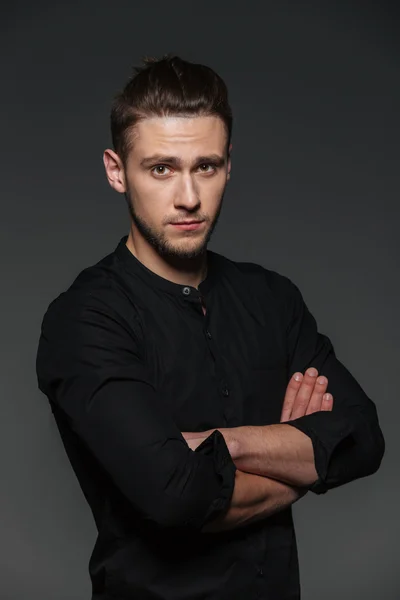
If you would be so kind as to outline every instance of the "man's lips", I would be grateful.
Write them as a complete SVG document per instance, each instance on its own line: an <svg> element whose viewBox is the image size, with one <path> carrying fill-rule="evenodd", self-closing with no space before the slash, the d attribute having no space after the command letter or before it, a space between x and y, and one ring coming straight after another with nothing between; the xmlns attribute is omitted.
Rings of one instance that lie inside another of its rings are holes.
<svg viewBox="0 0 400 600"><path fill-rule="evenodd" d="M170 223L173 225L177 228L179 229L192 230L196 229L201 226L204 221L195 221L191 220L193 221L186 221L175 223Z"/></svg>
<svg viewBox="0 0 400 600"><path fill-rule="evenodd" d="M198 223L204 222L201 220L186 220L188 221L184 221L173 223L171 224L178 225L185 224L185 225L189 224Z"/></svg>

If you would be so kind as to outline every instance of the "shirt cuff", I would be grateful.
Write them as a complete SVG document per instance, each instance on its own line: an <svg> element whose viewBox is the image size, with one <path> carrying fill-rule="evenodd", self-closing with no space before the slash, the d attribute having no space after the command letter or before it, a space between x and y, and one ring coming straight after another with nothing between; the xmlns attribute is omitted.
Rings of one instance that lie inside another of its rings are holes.
<svg viewBox="0 0 400 600"><path fill-rule="evenodd" d="M346 457L342 455L338 457L339 463L335 465L335 455L340 448L344 448L353 444L354 439L354 429L353 424L342 416L336 415L329 411L319 411L284 423L291 425L310 437L313 446L315 466L318 475L318 479L308 489L317 494L325 493L329 489L337 486L342 483L342 478L346 470Z"/></svg>
<svg viewBox="0 0 400 600"><path fill-rule="evenodd" d="M232 459L224 438L220 431L216 430L198 446L195 451L205 455L212 456L214 460L214 469L220 480L220 495L212 501L200 525L199 523L200 528L210 521L215 519L227 510L230 504L234 488L236 467Z"/></svg>

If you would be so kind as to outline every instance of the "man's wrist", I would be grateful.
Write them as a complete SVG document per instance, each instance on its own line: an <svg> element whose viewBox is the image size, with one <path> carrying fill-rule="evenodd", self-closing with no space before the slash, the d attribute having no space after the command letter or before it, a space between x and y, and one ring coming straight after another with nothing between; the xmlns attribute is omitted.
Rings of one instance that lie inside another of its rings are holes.
<svg viewBox="0 0 400 600"><path fill-rule="evenodd" d="M232 460L236 460L240 455L240 446L241 448L239 430L241 430L241 427L234 428L224 428L218 429L223 436L229 452L231 456Z"/></svg>

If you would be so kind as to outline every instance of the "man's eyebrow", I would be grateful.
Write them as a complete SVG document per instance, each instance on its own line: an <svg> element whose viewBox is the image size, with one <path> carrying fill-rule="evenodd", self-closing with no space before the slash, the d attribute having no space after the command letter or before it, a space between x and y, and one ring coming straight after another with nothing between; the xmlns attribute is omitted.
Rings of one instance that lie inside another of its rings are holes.
<svg viewBox="0 0 400 600"><path fill-rule="evenodd" d="M160 163L164 163L173 164L178 166L182 163L179 158L173 156L169 156L165 155L156 154L149 157L147 157L141 160L140 164L142 167L146 167L154 165Z"/></svg>
<svg viewBox="0 0 400 600"><path fill-rule="evenodd" d="M210 154L212 155L201 156L197 157L196 162L196 164L207 163L214 163L218 166L222 166L226 163L226 159L225 156L223 156L216 154Z"/></svg>
<svg viewBox="0 0 400 600"><path fill-rule="evenodd" d="M141 160L140 165L145 168L157 164L161 164L166 163L176 167L181 167L182 163L181 159L177 157L157 154L147 157ZM212 154L210 155L198 156L195 161L195 164L210 163L214 163L218 166L223 166L226 161L226 157L216 154Z"/></svg>

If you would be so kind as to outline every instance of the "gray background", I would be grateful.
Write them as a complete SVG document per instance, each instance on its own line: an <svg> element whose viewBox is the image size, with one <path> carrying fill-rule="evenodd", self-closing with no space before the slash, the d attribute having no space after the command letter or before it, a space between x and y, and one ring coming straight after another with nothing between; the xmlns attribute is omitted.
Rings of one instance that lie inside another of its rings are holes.
<svg viewBox="0 0 400 600"><path fill-rule="evenodd" d="M227 80L235 116L232 176L221 217L210 247L234 259L255 261L288 275L300 288L322 331L330 336L340 357L376 403L387 444L386 455L378 474L319 496L308 495L294 507L304 600L394 600L400 598L398 438L399 290L399 15L392 2L252 2L224 4L217 2L98 2L15 2L1 13L1 128L2 212L1 216L2 296L2 416L1 420L2 462L0 592L1 600L89 600L90 588L87 565L95 537L95 524L64 452L46 399L37 389L34 362L41 320L49 302L69 285L80 270L112 251L129 226L124 198L109 189L102 166L102 151L110 144L108 114L112 95L121 87L142 55L175 52L187 59L211 65Z"/></svg>

